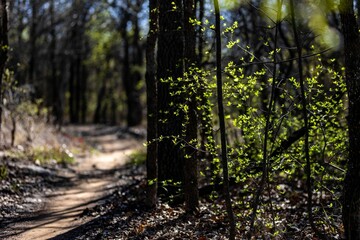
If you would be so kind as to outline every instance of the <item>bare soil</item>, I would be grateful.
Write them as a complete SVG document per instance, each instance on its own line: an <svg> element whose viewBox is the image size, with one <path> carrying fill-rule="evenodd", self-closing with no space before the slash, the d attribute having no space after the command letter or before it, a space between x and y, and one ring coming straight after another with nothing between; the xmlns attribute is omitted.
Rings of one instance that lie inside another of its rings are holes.
<svg viewBox="0 0 360 240"><path fill-rule="evenodd" d="M85 213L90 209L106 200L106 197L116 189L120 177L116 169L120 168L125 165L128 160L131 153L135 150L141 148L141 141L122 132L116 127L93 126L72 126L64 128L64 134L68 137L72 137L74 141L86 142L94 147L94 154L89 154L89 148L85 149L79 155L76 159L76 164L70 167L70 171L62 171L63 180L58 183L56 189L49 194L43 194L39 193L38 197L34 196L29 197L34 199L33 203L39 207L38 211L27 213L25 217L16 218L1 231L0 238L12 240L19 239L62 239L59 236L91 221L94 217Z"/></svg>

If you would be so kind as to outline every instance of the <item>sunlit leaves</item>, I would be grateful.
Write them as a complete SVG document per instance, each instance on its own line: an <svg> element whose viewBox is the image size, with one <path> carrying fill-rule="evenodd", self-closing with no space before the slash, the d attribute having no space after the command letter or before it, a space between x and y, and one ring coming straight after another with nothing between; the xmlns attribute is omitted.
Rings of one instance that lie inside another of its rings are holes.
<svg viewBox="0 0 360 240"><path fill-rule="evenodd" d="M296 10L298 11L297 15L301 17L296 24L303 25L307 25L309 29L313 31L316 36L316 42L325 48L329 48L333 50L337 50L341 45L342 40L340 32L330 25L328 19L328 15L335 11L335 13L338 9L339 1L333 0L319 0L315 1L302 1L296 2ZM268 21L271 27L275 23L281 21L287 17L289 13L288 2L287 0L262 0L261 5L261 12ZM281 11L279 15L279 10Z"/></svg>
<svg viewBox="0 0 360 240"><path fill-rule="evenodd" d="M307 8L304 5L305 10L302 15L305 21L306 20L309 27L314 33L318 36L316 40L323 46L327 48L333 48L334 51L340 46L341 42L341 37L339 32L334 28L329 25L327 18L327 14L330 9L324 8L317 4L308 4Z"/></svg>
<svg viewBox="0 0 360 240"><path fill-rule="evenodd" d="M261 11L265 18L269 21L274 23L275 22L279 22L285 17L288 15L288 10L287 5L283 3L285 1L283 0L262 0L261 5ZM280 14L279 14L279 10L281 10ZM279 15L280 17L278 20Z"/></svg>
<svg viewBox="0 0 360 240"><path fill-rule="evenodd" d="M240 7L240 6L249 2L249 0L223 0L219 2L221 10L222 9L234 9Z"/></svg>

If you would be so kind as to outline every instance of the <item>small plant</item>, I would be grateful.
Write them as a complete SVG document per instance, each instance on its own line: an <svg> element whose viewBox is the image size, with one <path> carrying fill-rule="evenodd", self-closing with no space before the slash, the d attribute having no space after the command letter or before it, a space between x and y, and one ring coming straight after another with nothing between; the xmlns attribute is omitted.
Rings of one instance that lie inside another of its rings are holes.
<svg viewBox="0 0 360 240"><path fill-rule="evenodd" d="M74 163L74 154L64 145L62 146L49 149L43 147L39 148L33 149L31 154L34 161L41 163L39 164L44 164L48 163L52 160L54 160L59 164L70 164Z"/></svg>
<svg viewBox="0 0 360 240"><path fill-rule="evenodd" d="M0 180L3 180L7 178L8 174L8 170L6 166L2 165L1 167L0 165Z"/></svg>
<svg viewBox="0 0 360 240"><path fill-rule="evenodd" d="M146 152L143 150L139 150L137 151L133 151L135 152L131 153L130 158L130 164L137 166L140 165L145 164L146 160Z"/></svg>

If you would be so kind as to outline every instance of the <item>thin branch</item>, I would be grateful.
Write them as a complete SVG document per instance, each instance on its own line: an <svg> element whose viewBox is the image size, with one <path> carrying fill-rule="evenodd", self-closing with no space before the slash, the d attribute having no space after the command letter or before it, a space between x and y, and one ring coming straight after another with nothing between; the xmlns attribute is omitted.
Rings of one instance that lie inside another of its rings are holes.
<svg viewBox="0 0 360 240"><path fill-rule="evenodd" d="M305 92L304 75L303 77L302 48L300 43L300 39L298 35L298 31L296 23L294 5L294 1L290 0L290 12L292 25L297 49L298 59L299 80L300 84L301 94L301 101L302 107L303 117L305 132L305 144L304 148L306 161L306 167L305 169L307 177L307 182L306 180L307 188L307 207L309 222L313 231L318 236L322 239L326 239L326 236L318 230L314 222L312 208L312 184L311 169L311 165L309 151L309 118L307 112L307 104Z"/></svg>
<svg viewBox="0 0 360 240"><path fill-rule="evenodd" d="M216 67L217 89L217 93L219 117L221 137L221 150L222 156L221 156L223 168L223 175L224 189L223 187L225 198L227 215L228 215L230 227L230 232L229 239L234 240L236 233L236 228L235 219L232 207L231 198L230 199L229 180L228 167L227 152L226 137L225 120L223 102L222 76L221 55L221 40L220 17L220 11L219 4L218 0L214 0L215 14L216 22L215 26L216 38Z"/></svg>
<svg viewBox="0 0 360 240"><path fill-rule="evenodd" d="M257 62L251 62L238 65L238 67L246 67L252 65L272 64L274 64L274 61L259 61ZM308 58L315 57L331 50L331 48L329 48L324 50L323 50L319 52L306 55L302 55L301 58L304 59ZM299 59L298 57L294 57L296 58L292 58L280 61L277 61L278 64L291 62L295 61ZM239 48L243 49L242 47ZM251 53L248 54L252 55Z"/></svg>
<svg viewBox="0 0 360 240"><path fill-rule="evenodd" d="M266 182L268 179L269 168L268 159L268 149L267 151L268 145L268 141L271 123L271 118L273 106L275 102L276 79L277 65L276 49L277 49L278 28L281 17L281 11L282 1L278 0L277 18L276 23L275 30L274 49L273 62L272 81L270 99L268 108L265 114L266 120L264 138L263 150L262 171L262 177L252 206L253 210L251 217L250 228L250 238L253 233L255 220L258 207L260 203L260 198L264 189Z"/></svg>

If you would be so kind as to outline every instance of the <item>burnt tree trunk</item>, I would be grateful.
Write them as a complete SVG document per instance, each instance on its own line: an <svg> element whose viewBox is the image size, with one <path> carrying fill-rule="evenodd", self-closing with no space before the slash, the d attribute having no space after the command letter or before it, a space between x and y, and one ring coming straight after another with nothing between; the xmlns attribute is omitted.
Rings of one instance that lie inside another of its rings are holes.
<svg viewBox="0 0 360 240"><path fill-rule="evenodd" d="M147 39L146 52L146 85L147 89L146 93L147 103L147 156L146 160L147 172L147 203L149 207L155 207L157 200L158 178L158 169L157 156L158 152L157 133L157 90L156 69L155 50L157 38L158 24L158 0L149 0L149 31Z"/></svg>
<svg viewBox="0 0 360 240"><path fill-rule="evenodd" d="M195 212L199 205L198 178L198 167L196 145L197 147L197 117L196 113L197 109L196 98L197 91L195 79L189 74L187 79L188 85L188 96L186 96L188 108L186 119L186 134L185 138L186 142L184 161L184 191L185 207L188 212ZM194 6L195 4L194 0L184 0L183 4L184 10L184 64L185 70L190 70L196 61L196 53L195 55L196 41L195 29L190 19L195 19L195 10Z"/></svg>
<svg viewBox="0 0 360 240"><path fill-rule="evenodd" d="M348 114L349 140L349 153L348 168L344 182L343 205L343 220L346 239L360 239L360 164L360 97L360 56L359 41L360 43L359 29L354 12L353 0L342 0L340 6L342 25L342 29L344 36L345 67L346 69L346 80L349 103Z"/></svg>
<svg viewBox="0 0 360 240"><path fill-rule="evenodd" d="M159 8L159 27L157 59L158 95L158 136L160 139L158 143L158 148L162 150L158 152L158 175L159 182L166 181L179 182L183 185L184 179L183 170L184 166L183 159L183 152L178 138L182 135L182 124L184 121L184 114L178 108L183 101L180 95L170 93L175 91L173 89L175 83L179 84L178 82L183 76L183 68L182 63L184 55L183 54L184 44L182 30L182 0L175 0L173 1L161 1ZM179 186L165 186L170 193L179 190Z"/></svg>

